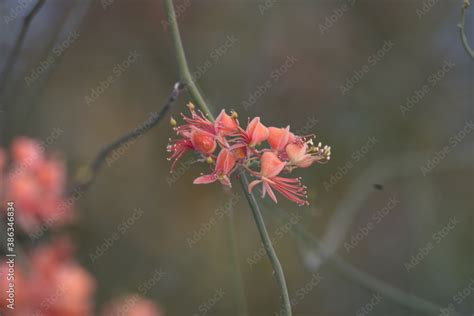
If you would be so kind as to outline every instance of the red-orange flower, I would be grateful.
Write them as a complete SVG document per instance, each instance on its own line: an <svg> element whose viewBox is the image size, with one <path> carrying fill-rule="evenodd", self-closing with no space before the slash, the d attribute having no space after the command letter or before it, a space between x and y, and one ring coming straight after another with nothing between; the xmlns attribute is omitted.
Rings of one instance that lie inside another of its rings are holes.
<svg viewBox="0 0 474 316"><path fill-rule="evenodd" d="M191 117L182 116L186 124L174 128L181 139L171 141L168 149L172 154L170 158L174 160L172 168L178 159L191 150L201 155L201 161L212 163L216 159L215 165L211 174L202 175L194 180L194 184L205 184L218 181L227 186L231 186L230 174L238 169L259 178L251 183L248 188L250 192L259 182L263 184L262 196L268 194L276 203L275 189L288 199L301 205L307 204L305 187L301 185L300 179L281 177L280 173L289 173L296 168L306 168L315 162L326 162L330 157L330 147L313 146L313 140L306 136L299 136L290 132L289 126L285 128L267 127L260 122L260 117L255 117L249 121L245 129L240 126L235 112L230 116L223 109L213 124L201 113L195 113L194 108L190 103ZM260 165L260 172L255 171L254 167ZM173 126L178 123L174 120L170 120Z"/></svg>
<svg viewBox="0 0 474 316"><path fill-rule="evenodd" d="M223 184L231 187L231 183L229 177L230 174L236 163L236 159L232 152L226 149L222 149L218 156L216 163L215 168L212 174L208 175L203 175L195 179L193 183L196 184L206 184L214 182L218 180Z"/></svg>
<svg viewBox="0 0 474 316"><path fill-rule="evenodd" d="M288 144L286 147L286 152L290 163L297 167L302 168L306 168L317 162L321 163L326 162L330 159L330 147L328 146L321 147L321 143L316 147L308 148L308 144L306 143L297 142L297 143Z"/></svg>
<svg viewBox="0 0 474 316"><path fill-rule="evenodd" d="M256 185L260 183L263 183L262 194L262 198L267 193L274 202L277 203L277 199L272 189L276 190L290 200L300 205L310 204L302 198L306 198L306 191L304 186L302 186L299 178L286 178L278 176L287 163L281 161L273 152L264 152L261 158L261 169L260 173L255 173L260 179L251 182L248 187L250 193Z"/></svg>

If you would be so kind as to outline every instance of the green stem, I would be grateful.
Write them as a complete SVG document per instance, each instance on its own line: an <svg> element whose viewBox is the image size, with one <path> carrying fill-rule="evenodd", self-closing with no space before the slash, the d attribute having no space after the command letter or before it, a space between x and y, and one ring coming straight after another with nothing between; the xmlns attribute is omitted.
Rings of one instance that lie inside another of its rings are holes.
<svg viewBox="0 0 474 316"><path fill-rule="evenodd" d="M257 203L253 194L247 191L248 182L245 174L241 174L240 180L245 194L251 208L263 243L274 270L276 279L282 294L284 315L291 316L291 306L285 279L281 265L274 250ZM193 98L199 108L212 120L215 120L192 77L186 58L179 30L175 12L173 5L172 0L165 0L165 8L171 29L175 49L178 62L179 71L182 81L186 83Z"/></svg>
<svg viewBox="0 0 474 316"><path fill-rule="evenodd" d="M473 60L474 58L474 52L472 48L470 46L467 39L465 32L465 14L467 10L470 5L469 0L464 0L463 6L461 12L461 19L459 24L458 24L460 35L461 41L465 50L470 56Z"/></svg>
<svg viewBox="0 0 474 316"><path fill-rule="evenodd" d="M266 228L263 217L257 202L253 194L248 194L247 188L249 183L245 173L241 173L240 177L243 191L246 192L246 197L252 210L255 221L267 255L269 258L273 268L274 274L280 289L282 295L282 299L284 315L292 316L291 305L284 274L283 270L272 244L271 239Z"/></svg>
<svg viewBox="0 0 474 316"><path fill-rule="evenodd" d="M178 64L179 71L181 79L187 86L191 95L194 100L196 104L201 110L203 112L208 115L211 120L215 119L206 103L195 82L190 72L180 34L176 16L172 0L165 0L164 2L168 20L170 26Z"/></svg>

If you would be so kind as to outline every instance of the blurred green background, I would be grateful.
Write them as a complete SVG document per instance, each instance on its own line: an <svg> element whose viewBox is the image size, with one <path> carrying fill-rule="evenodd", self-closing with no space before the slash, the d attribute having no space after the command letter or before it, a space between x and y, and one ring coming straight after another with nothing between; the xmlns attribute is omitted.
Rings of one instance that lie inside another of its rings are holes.
<svg viewBox="0 0 474 316"><path fill-rule="evenodd" d="M241 122L258 115L266 125L287 126L300 133L315 134L322 143L332 145L332 161L300 172L309 191L311 207L297 207L281 198L278 205L261 200L267 224L284 269L295 315L423 315L421 311L409 308L364 285L368 278L348 269L341 259L377 279L446 308L452 305L462 316L474 313L473 180L473 68L474 62L463 49L458 30L462 1L362 0L341 1L233 0L176 0L175 4L186 53L195 77L215 114L223 108L238 111ZM226 214L231 214L236 236L239 266L250 315L274 315L279 309L279 294L268 259L260 253L261 243L249 208L239 186L226 193L220 185L194 186L191 181L204 170L202 166L189 164L190 158L186 157L173 177L165 148L169 137L174 136L167 120L118 154L100 172L92 187L77 200L78 221L71 229L79 250L77 259L98 279L97 305L126 293L139 292L160 304L168 315L236 315L234 274ZM71 179L79 168L92 160L98 150L121 134L136 127L161 107L179 76L167 21L161 0L49 1L35 18L5 90L10 107L4 114L7 140L22 133L48 142L48 149L61 151L67 160ZM1 25L0 60L5 61L20 28L21 18ZM322 256L317 247L294 234L295 226L303 227L326 246L327 252L339 254L336 260ZM170 113L177 119L190 98L184 93ZM17 0L2 1L0 16L9 16ZM467 34L472 39L473 7L467 15ZM93 260L98 247L107 250ZM61 130L59 137L52 137L55 128ZM110 75L114 82L103 85ZM119 237L108 246L113 235Z"/></svg>

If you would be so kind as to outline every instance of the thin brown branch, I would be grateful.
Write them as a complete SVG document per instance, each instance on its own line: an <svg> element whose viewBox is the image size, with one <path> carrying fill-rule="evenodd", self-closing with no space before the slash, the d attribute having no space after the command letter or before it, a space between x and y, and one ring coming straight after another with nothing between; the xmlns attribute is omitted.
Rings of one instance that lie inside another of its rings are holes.
<svg viewBox="0 0 474 316"><path fill-rule="evenodd" d="M177 82L174 86L172 92L165 102L164 106L161 109L151 120L147 120L131 131L124 134L112 142L104 146L98 153L90 165L82 169L75 184L74 184L71 192L82 192L89 188L95 179L101 167L106 159L114 150L119 148L125 144L135 140L139 137L145 134L158 124L165 116L168 111L173 105L184 88L184 84Z"/></svg>
<svg viewBox="0 0 474 316"><path fill-rule="evenodd" d="M5 88L6 82L17 60L25 39L27 33L29 29L31 22L36 15L44 4L46 0L38 0L29 13L24 17L22 26L18 36L13 47L10 53L6 59L4 68L0 75L0 94L2 93L4 88Z"/></svg>

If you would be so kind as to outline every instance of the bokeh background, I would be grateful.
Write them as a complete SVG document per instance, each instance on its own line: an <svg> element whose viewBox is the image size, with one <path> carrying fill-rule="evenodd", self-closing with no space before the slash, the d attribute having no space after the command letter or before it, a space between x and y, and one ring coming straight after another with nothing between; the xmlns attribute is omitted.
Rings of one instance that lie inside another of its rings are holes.
<svg viewBox="0 0 474 316"><path fill-rule="evenodd" d="M332 146L332 161L300 172L310 194L311 207L298 207L282 199L277 205L260 200L264 215L284 269L295 315L443 315L443 308L453 307L461 316L474 314L473 207L474 144L473 61L462 47L458 30L462 0L435 1L395 0L314 1L260 0L176 0L175 4L186 53L194 75L215 114L223 108L237 110L242 121L258 115L266 125L287 126L303 134L315 134L319 140ZM165 147L173 132L166 118L161 124L116 155L104 165L91 187L76 202L78 220L66 230L77 247L76 258L96 280L95 310L114 298L137 292L160 305L165 315L237 315L239 298L235 280L240 278L250 315L275 315L279 310L279 292L246 201L239 186L226 193L220 185L194 186L191 182L203 169L185 158L172 176ZM47 0L33 20L2 92L2 101L8 106L2 116L2 140L4 148L21 134L48 142L47 149L61 153L67 164L70 183L80 168L91 161L100 148L125 132L134 129L160 108L179 77L171 36L161 0L129 0L75 1ZM9 23L4 21L22 1L8 0L0 3L0 62L4 68L25 16L36 1L28 1ZM170 112L177 118L190 97L184 93ZM468 38L473 42L474 11L471 7L466 17ZM228 234L229 224L235 228L236 247L233 252ZM236 273L233 254L237 256L241 279ZM114 75L114 82L105 87L102 81ZM58 137L52 137L56 128L62 131ZM119 238L106 246L115 233Z"/></svg>

